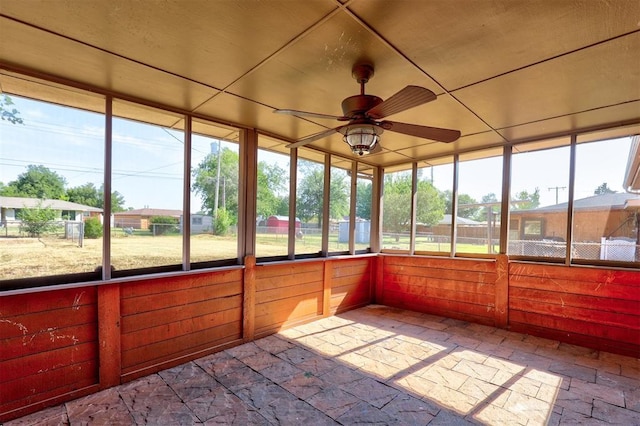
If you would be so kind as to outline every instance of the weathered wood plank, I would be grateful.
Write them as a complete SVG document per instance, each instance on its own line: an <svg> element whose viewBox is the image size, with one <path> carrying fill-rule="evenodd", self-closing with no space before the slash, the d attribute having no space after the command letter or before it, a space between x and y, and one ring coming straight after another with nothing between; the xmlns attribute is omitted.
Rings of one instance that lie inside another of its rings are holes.
<svg viewBox="0 0 640 426"><path fill-rule="evenodd" d="M37 400L39 395L47 395L50 391L62 388L66 388L83 387L92 384L98 383L98 366L96 360L89 360L78 363L70 364L34 374L22 377L18 380L10 381L2 384L2 405L17 400Z"/></svg>
<svg viewBox="0 0 640 426"><path fill-rule="evenodd" d="M135 331L130 333L122 334L121 339L123 351L130 350L137 347L141 347L164 341L170 341L180 337L216 327L217 326L230 323L238 323L242 321L242 309L238 306L237 308L216 312L200 316L187 318L179 321L163 324L153 327Z"/></svg>
<svg viewBox="0 0 640 426"><path fill-rule="evenodd" d="M235 308L241 308L243 299L241 295L234 295L220 298L191 303L187 305L172 306L158 310L145 312L138 314L133 314L122 318L122 333L127 334L132 332L157 326L184 320L205 315L209 313L222 311Z"/></svg>
<svg viewBox="0 0 640 426"><path fill-rule="evenodd" d="M638 301L631 300L617 299L606 297L550 291L526 288L521 288L513 287L510 291L511 304L512 308L521 309L520 305L520 301L530 302L540 304L551 304L576 307L586 309L596 309L605 312L613 312L622 313L640 316L640 305Z"/></svg>
<svg viewBox="0 0 640 426"><path fill-rule="evenodd" d="M315 270L292 275L286 275L266 277L258 277L256 280L256 287L257 291L263 291L292 288L299 285L317 282L322 276L322 270L315 271Z"/></svg>
<svg viewBox="0 0 640 426"><path fill-rule="evenodd" d="M208 287L219 284L241 282L243 272L241 267L236 268L219 271L170 277L164 277L160 279L151 279L131 282L122 285L121 292L123 299L139 297L145 297L153 294L170 292L179 289L186 289L202 287Z"/></svg>
<svg viewBox="0 0 640 426"><path fill-rule="evenodd" d="M8 317L0 317L0 340L9 339L17 337L25 337L28 339L39 334L52 332L55 334L57 330L85 324L95 324L97 317L97 307L94 303L93 305L79 305L76 307L68 307L47 311L41 311L27 314Z"/></svg>
<svg viewBox="0 0 640 426"><path fill-rule="evenodd" d="M155 311L175 306L188 305L195 302L217 299L242 294L242 281L237 281L210 285L209 287L193 288L174 288L173 291L161 293L153 293L146 295L140 295L134 298L122 299L121 313L123 317L138 314L142 312Z"/></svg>
<svg viewBox="0 0 640 426"><path fill-rule="evenodd" d="M277 277L308 273L309 272L321 273L323 269L323 260L319 260L317 261L308 261L296 263L293 262L289 263L263 264L257 265L256 270L256 279L258 280L271 277Z"/></svg>
<svg viewBox="0 0 640 426"><path fill-rule="evenodd" d="M256 304L258 305L274 301L283 300L308 294L318 293L323 291L323 283L320 279L313 282L288 287L269 290L256 290Z"/></svg>
<svg viewBox="0 0 640 426"><path fill-rule="evenodd" d="M121 364L120 295L120 284L109 284L98 287L98 324L99 352L98 356L99 364L99 382L101 387L106 388L120 384Z"/></svg>
<svg viewBox="0 0 640 426"><path fill-rule="evenodd" d="M392 286L401 286L422 287L427 291L431 290L436 291L456 293L469 293L487 296L495 298L495 286L490 284L465 282L446 280L435 278L400 276L385 276L385 288Z"/></svg>
<svg viewBox="0 0 640 426"><path fill-rule="evenodd" d="M486 260L474 259L454 259L438 257L395 255L381 255L385 257L385 268L392 268L395 266L414 266L438 269L480 272L495 272L495 260L491 259Z"/></svg>
<svg viewBox="0 0 640 426"><path fill-rule="evenodd" d="M23 379L26 377L57 369L67 365L71 365L81 363L88 361L96 361L98 356L98 346L96 342L91 342L66 347L39 353L31 354L23 357L0 361L0 383L5 383L14 380ZM85 373L94 377L95 372L89 371ZM55 386L55 384L50 384L50 386Z"/></svg>
<svg viewBox="0 0 640 426"><path fill-rule="evenodd" d="M42 330L36 333L0 340L0 354L2 354L2 360L7 360L58 349L84 343L96 342L98 337L96 325L90 324L73 325L68 327Z"/></svg>
<svg viewBox="0 0 640 426"><path fill-rule="evenodd" d="M240 321L219 325L211 328L190 333L171 339L159 341L156 343L144 346L137 346L130 349L124 348L122 353L123 375L144 367L160 363L183 355L192 352L196 352L205 348L218 346L226 342L240 339L242 331Z"/></svg>
<svg viewBox="0 0 640 426"><path fill-rule="evenodd" d="M590 336L622 342L630 343L636 345L640 348L640 334L637 330L626 327L612 326L576 319L522 311L512 309L510 316L510 321L516 323L554 330L561 330L567 333L571 333Z"/></svg>
<svg viewBox="0 0 640 426"><path fill-rule="evenodd" d="M495 323L497 327L506 328L508 325L509 301L509 276L508 272L509 268L508 261L508 256L504 255L498 255L496 259L496 277L494 290L495 294Z"/></svg>
<svg viewBox="0 0 640 426"><path fill-rule="evenodd" d="M640 301L640 291L632 286L609 283L570 280L570 279L558 279L550 277L539 277L521 276L510 276L510 286L513 288L532 288L562 293L575 294L579 294L613 298Z"/></svg>
<svg viewBox="0 0 640 426"><path fill-rule="evenodd" d="M543 265L513 262L510 265L510 275L515 278L522 276L526 276L544 278L563 279L577 281L606 284L616 284L636 287L640 287L640 271L622 270L607 269L587 267L573 266L569 267L557 265Z"/></svg>
<svg viewBox="0 0 640 426"><path fill-rule="evenodd" d="M0 312L0 319L5 319L14 317L23 316L39 312L46 312L61 309L76 309L81 306L88 305L94 305L96 302L96 290L95 286L53 291L49 292L8 296L3 296Z"/></svg>

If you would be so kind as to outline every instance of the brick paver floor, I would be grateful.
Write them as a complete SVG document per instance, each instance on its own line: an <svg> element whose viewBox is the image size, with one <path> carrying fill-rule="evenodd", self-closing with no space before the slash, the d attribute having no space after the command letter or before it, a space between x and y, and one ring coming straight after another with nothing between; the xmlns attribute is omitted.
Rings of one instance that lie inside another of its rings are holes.
<svg viewBox="0 0 640 426"><path fill-rule="evenodd" d="M39 424L142 424L165 425L193 424L272 425L460 425L473 424L496 425L549 425L569 424L592 425L640 425L640 360L456 320L373 305L300 326L239 346L76 400L6 423L10 425Z"/></svg>

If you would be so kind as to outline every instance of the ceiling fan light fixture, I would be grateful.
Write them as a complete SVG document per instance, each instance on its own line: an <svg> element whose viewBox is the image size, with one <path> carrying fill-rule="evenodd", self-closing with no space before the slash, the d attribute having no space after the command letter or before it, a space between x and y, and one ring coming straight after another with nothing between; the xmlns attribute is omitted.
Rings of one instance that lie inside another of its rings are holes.
<svg viewBox="0 0 640 426"><path fill-rule="evenodd" d="M346 126L347 127L342 131L344 135L343 139L349 146L352 152L357 155L362 156L371 152L379 141L382 130L378 127L373 125L359 124Z"/></svg>

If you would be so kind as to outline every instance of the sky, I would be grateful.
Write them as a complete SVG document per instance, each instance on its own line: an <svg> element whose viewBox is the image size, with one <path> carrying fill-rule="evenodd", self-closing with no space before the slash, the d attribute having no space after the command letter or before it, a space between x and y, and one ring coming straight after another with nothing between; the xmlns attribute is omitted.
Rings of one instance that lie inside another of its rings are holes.
<svg viewBox="0 0 640 426"><path fill-rule="evenodd" d="M93 183L97 188L102 184L104 165L104 115L34 101L12 96L15 105L24 121L23 125L0 121L0 182L7 184L26 171L28 165L42 165L64 177L68 188ZM156 126L120 119L114 119L113 132L113 169L112 188L125 197L125 208L149 208L182 209L183 133ZM512 193L524 190L532 192L539 187L541 206L555 204L557 187L558 203L566 202L568 195L568 147L527 154L514 154L512 169ZM630 138L624 138L606 143L579 144L577 152L576 199L593 195L593 191L605 181L612 190L621 191L630 147ZM479 201L483 196L493 191L500 200L501 190L501 158L461 162L459 178L460 192L468 194ZM211 150L212 137L194 136L192 140L192 162L195 167ZM446 165L433 168L433 184L441 190L452 188L452 166ZM278 163L287 169L288 157L261 153L260 158ZM191 201L194 212L200 208L201 201L192 193ZM237 145L224 142L223 146L237 150ZM431 178L431 170L424 172Z"/></svg>

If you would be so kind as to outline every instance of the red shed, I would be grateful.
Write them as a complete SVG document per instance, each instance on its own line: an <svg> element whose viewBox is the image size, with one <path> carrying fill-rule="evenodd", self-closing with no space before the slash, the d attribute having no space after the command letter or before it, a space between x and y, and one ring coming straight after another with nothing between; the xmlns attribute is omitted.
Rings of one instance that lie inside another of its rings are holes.
<svg viewBox="0 0 640 426"><path fill-rule="evenodd" d="M289 218L286 216L274 216L268 216L266 223L268 233L288 233L288 228ZM296 229L301 229L301 224L300 219L296 218L296 222L295 225Z"/></svg>

